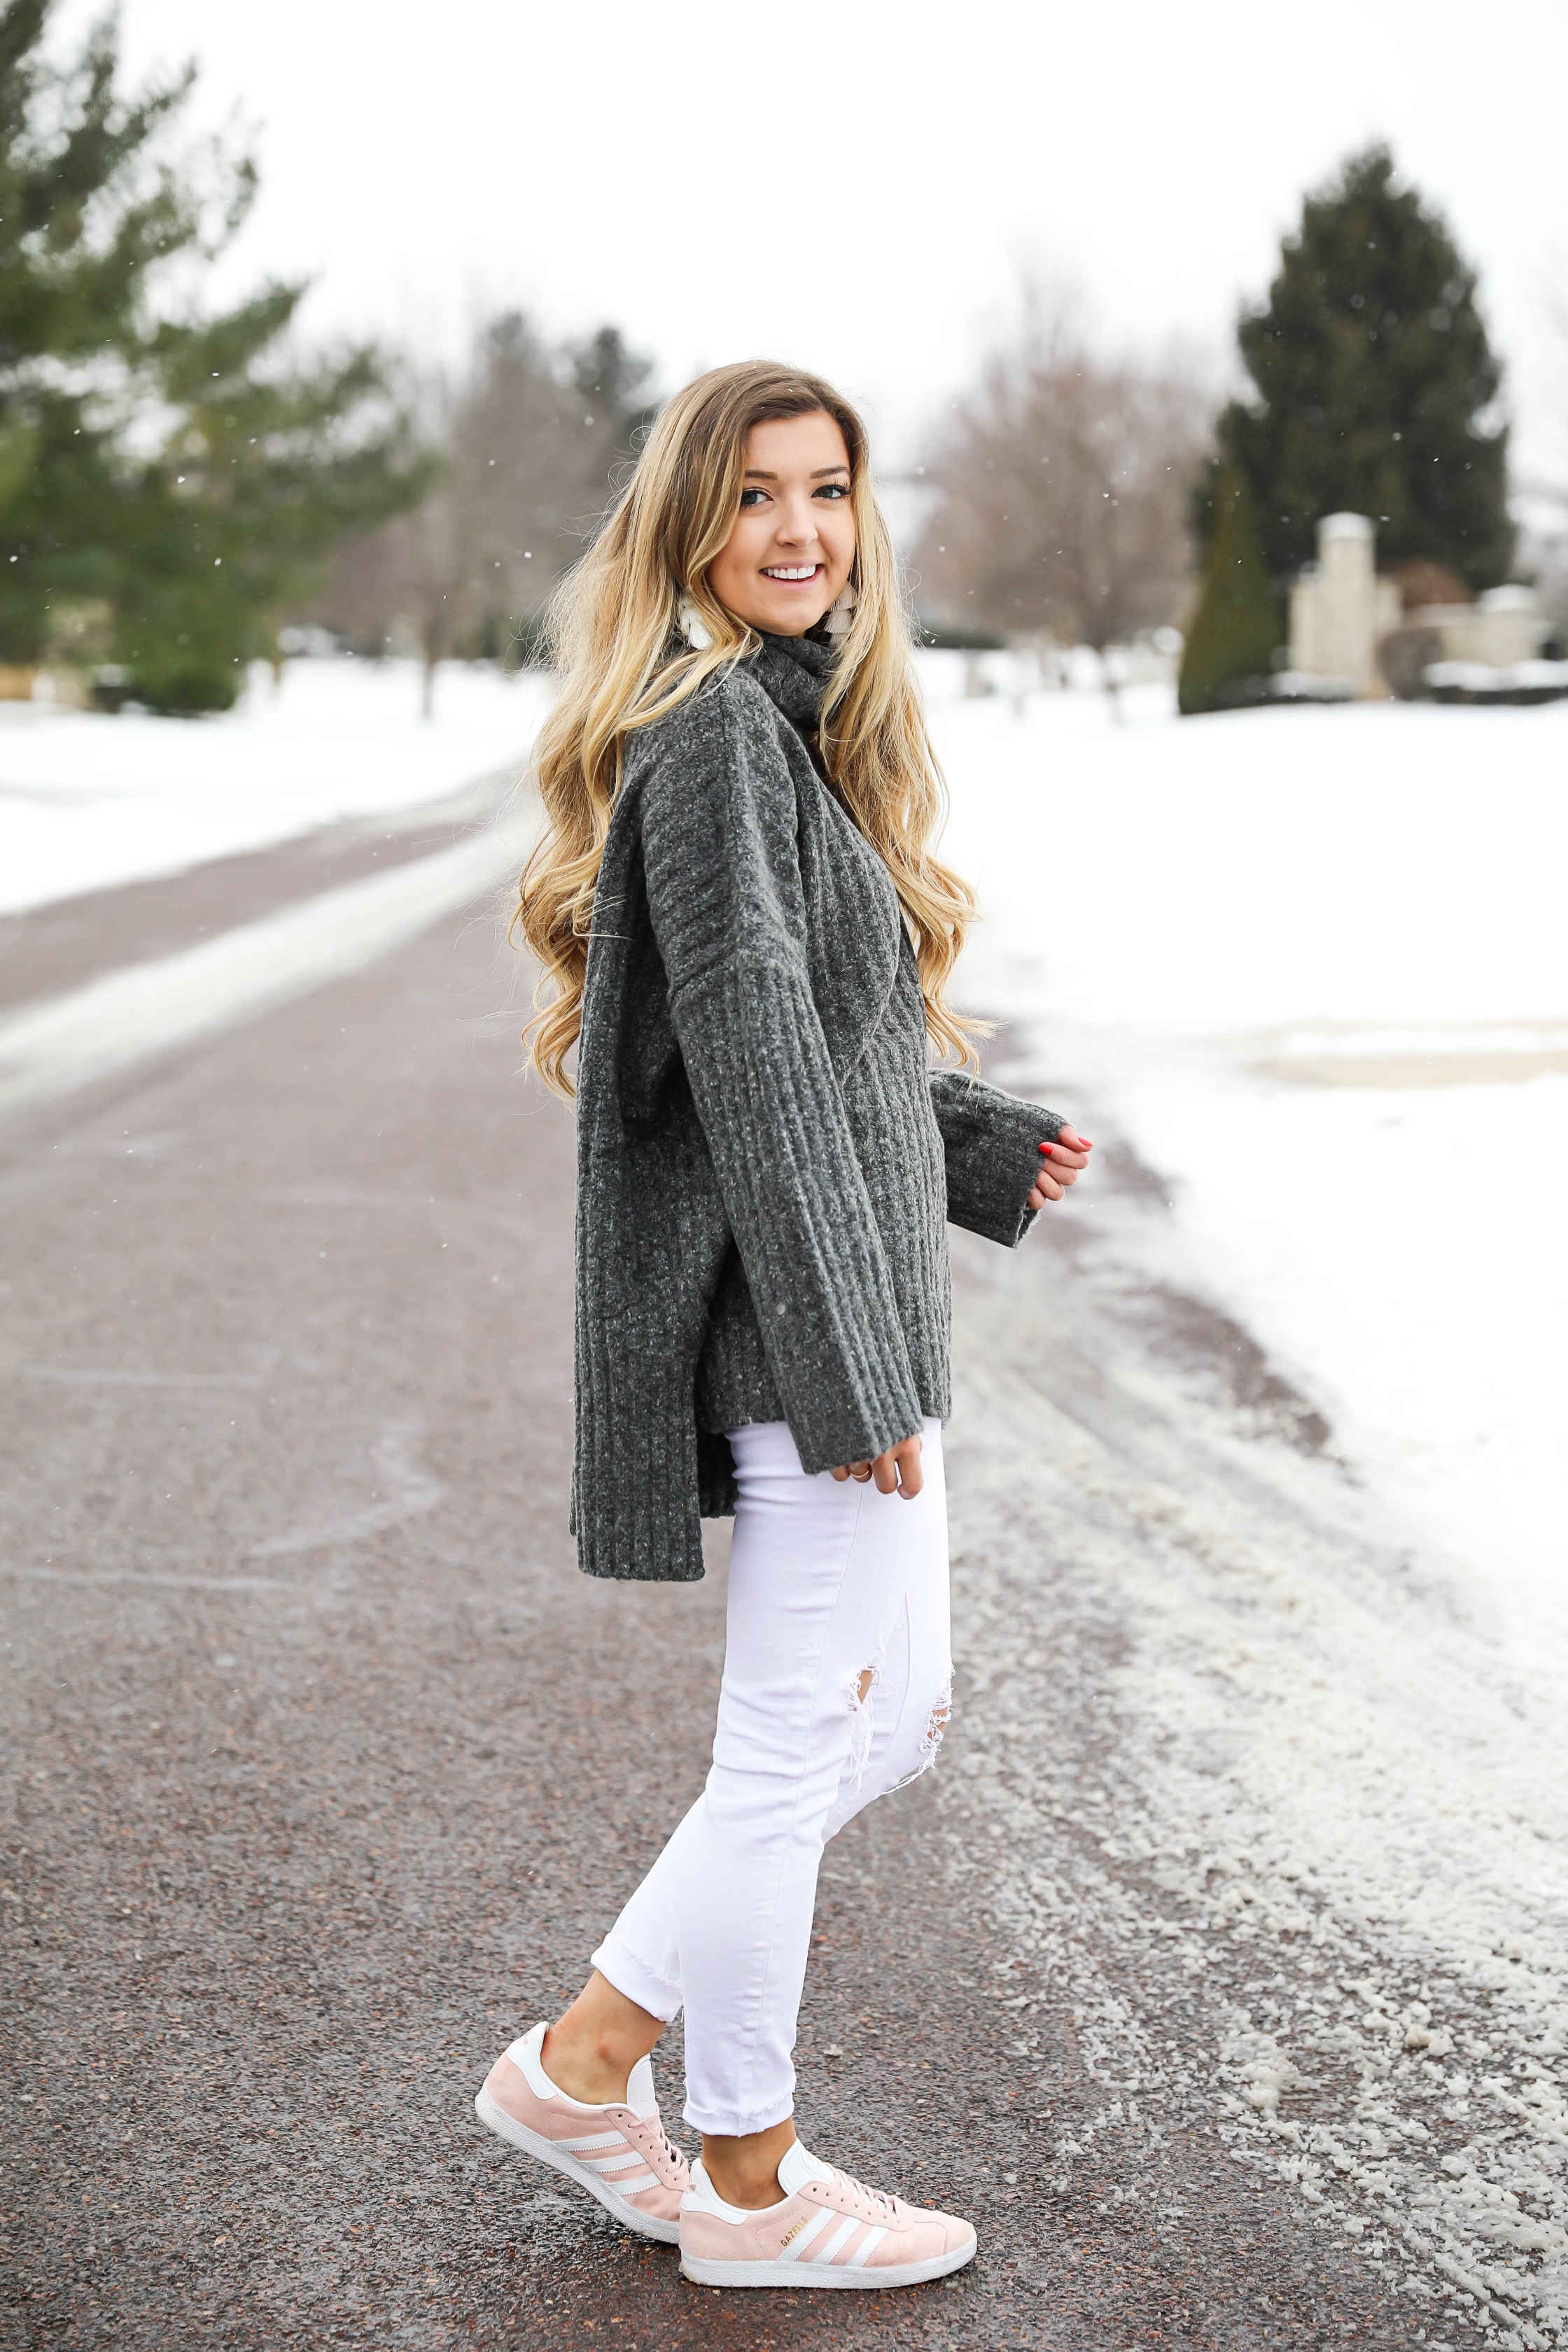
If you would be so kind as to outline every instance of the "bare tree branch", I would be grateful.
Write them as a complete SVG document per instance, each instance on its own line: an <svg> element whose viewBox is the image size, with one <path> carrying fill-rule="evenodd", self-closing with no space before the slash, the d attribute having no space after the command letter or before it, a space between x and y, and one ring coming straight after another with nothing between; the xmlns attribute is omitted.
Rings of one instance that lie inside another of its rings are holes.
<svg viewBox="0 0 1568 2352"><path fill-rule="evenodd" d="M1180 616L1191 572L1185 504L1213 412L1193 364L1177 360L1161 363L1104 358L1092 345L1071 301L1026 283L1018 331L987 359L975 389L960 405L927 468L939 494L916 554L924 604L942 619L1103 649Z"/></svg>
<svg viewBox="0 0 1568 2352"><path fill-rule="evenodd" d="M629 398L647 372L607 330L583 347L548 347L515 312L494 320L479 333L467 367L458 374L432 367L421 373L417 394L426 436L443 454L443 471L427 500L374 538L347 543L314 616L377 649L402 637L416 644L425 665L425 705L428 712L437 663L457 654L507 655L538 622L553 584L582 551L610 497L615 459L624 451Z"/></svg>

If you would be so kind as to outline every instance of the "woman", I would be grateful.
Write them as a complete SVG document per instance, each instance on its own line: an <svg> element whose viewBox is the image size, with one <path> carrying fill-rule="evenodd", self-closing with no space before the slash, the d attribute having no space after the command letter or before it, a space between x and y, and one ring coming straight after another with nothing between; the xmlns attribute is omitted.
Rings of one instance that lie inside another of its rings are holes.
<svg viewBox="0 0 1568 2352"><path fill-rule="evenodd" d="M711 1769L700 1795L593 1958L593 1975L565 2015L514 2042L478 2095L480 2118L645 2233L679 2244L686 2275L717 2285L895 2286L941 2275L973 2257L973 2227L868 2188L805 2151L792 2125L794 2037L823 1844L865 1805L931 1762L950 1711L948 1571L940 1431L949 1410L947 1218L1011 1246L1085 1164L1089 1146L1055 1116L929 1062L928 1042L967 1056L966 1025L942 1002L973 898L928 847L940 802L888 537L868 481L865 432L849 404L816 378L757 362L707 373L670 403L557 615L563 682L537 756L548 829L523 877L520 920L554 992L531 1030L533 1064L557 1089L578 1045L577 1433L573 1517L583 1568L598 1576L685 1580L701 1575L700 1517L734 1512L725 1664ZM690 2173L660 2128L648 2053L684 2006L689 2120L703 2137Z"/></svg>

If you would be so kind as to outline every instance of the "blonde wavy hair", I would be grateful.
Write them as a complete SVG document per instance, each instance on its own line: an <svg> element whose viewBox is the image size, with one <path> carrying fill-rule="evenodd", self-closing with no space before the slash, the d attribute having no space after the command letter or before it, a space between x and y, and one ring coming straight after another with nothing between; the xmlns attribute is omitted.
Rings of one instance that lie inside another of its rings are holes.
<svg viewBox="0 0 1568 2352"><path fill-rule="evenodd" d="M631 477L590 549L556 593L548 619L548 639L562 684L535 748L534 769L547 824L522 873L514 923L543 967L526 1037L534 1071L557 1094L572 1095L565 1062L579 1034L595 886L622 774L626 737L663 718L760 644L758 635L722 606L708 587L707 570L729 540L741 508L747 436L759 422L823 412L837 422L848 451L857 542L854 614L826 684L819 736L822 761L840 803L889 871L917 955L929 1034L941 1051L973 1067L972 1038L982 1027L948 1008L943 993L973 911L973 893L930 848L946 807L943 780L930 741L911 661L912 635L889 533L870 485L866 430L853 407L824 380L775 364L752 361L714 370L691 382L661 410ZM678 614L689 603L711 641L693 650L677 636Z"/></svg>

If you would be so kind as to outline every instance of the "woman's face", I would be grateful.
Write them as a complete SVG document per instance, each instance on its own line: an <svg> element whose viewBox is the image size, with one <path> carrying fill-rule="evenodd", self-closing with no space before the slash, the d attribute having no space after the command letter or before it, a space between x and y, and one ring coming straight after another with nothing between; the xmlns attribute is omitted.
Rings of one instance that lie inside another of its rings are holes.
<svg viewBox="0 0 1568 2352"><path fill-rule="evenodd" d="M747 436L741 509L729 541L709 567L707 583L717 600L737 619L759 630L781 635L801 635L821 620L849 579L857 546L847 449L841 429L831 416L819 411L758 424Z"/></svg>

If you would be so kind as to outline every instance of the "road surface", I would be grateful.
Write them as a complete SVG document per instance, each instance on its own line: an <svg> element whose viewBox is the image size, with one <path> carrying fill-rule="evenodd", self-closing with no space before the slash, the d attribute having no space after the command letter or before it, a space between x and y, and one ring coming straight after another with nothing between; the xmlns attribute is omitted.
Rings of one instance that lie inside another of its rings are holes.
<svg viewBox="0 0 1568 2352"><path fill-rule="evenodd" d="M827 1856L798 2058L804 2136L849 2169L976 2218L983 2254L959 2277L906 2294L726 2296L682 2284L671 2252L637 2242L479 2130L470 2100L497 2049L576 1988L590 1947L700 1783L721 1665L723 1533L702 1586L650 1590L582 1580L565 1528L570 1453L570 1116L519 1079L519 982L484 894L345 977L12 1112L0 1124L5 1618L7 2346L624 2347L1233 2347L1477 2342L1480 2304L1391 2223L1282 2121L1302 2097L1283 2023L1329 1972L1348 2002L1347 1928L1287 1916L1266 1857L1188 1852L1169 1815L1169 1775L1225 1775L1225 1724L1193 1723L1187 1761L1163 1759L1131 1669L1173 1592L1264 1637L1277 1600L1259 1559L1289 1556L1301 1576L1394 1572L1357 1528L1327 1429L1237 1332L1175 1289L1130 1276L1126 1238L1162 1214L1158 1181L1107 1138L1096 1211L1073 1201L1016 1258L956 1242L958 1402L950 1444L960 1663L956 1716L939 1770L856 1823ZM0 996L14 1010L378 869L365 833L242 860L0 925ZM1330 2120L1350 2096L1327 2042L1314 2095ZM679 2133L679 2030L659 2066L667 2116ZM439 855L440 827L395 850Z"/></svg>

